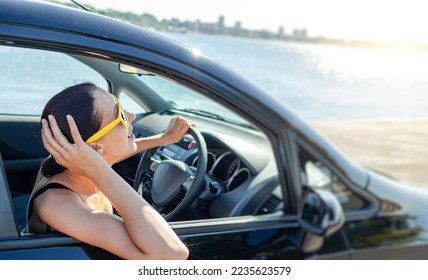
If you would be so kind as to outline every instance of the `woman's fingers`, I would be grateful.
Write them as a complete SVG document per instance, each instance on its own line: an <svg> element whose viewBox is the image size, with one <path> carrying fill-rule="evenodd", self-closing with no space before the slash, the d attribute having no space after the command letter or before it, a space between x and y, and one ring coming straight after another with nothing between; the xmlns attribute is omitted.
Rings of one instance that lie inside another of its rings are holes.
<svg viewBox="0 0 428 280"><path fill-rule="evenodd" d="M194 127L195 125L194 121L188 120L180 116L175 116L172 121L175 124L179 126L182 131L183 129L187 131L189 127Z"/></svg>
<svg viewBox="0 0 428 280"><path fill-rule="evenodd" d="M55 118L51 115L48 116L49 121L50 129L54 137L59 145L61 145L61 147L64 147L69 142L63 134L60 129L57 123Z"/></svg>
<svg viewBox="0 0 428 280"><path fill-rule="evenodd" d="M190 127L194 127L195 125L195 123L189 120L182 118L180 118L179 121L180 127L181 125L181 130L184 130L184 133L186 133Z"/></svg>
<svg viewBox="0 0 428 280"><path fill-rule="evenodd" d="M73 118L71 116L67 116L67 119L74 142L75 141L76 145L71 144L61 131L57 123L55 118L51 115L48 116L49 122L49 126L47 121L43 119L42 122L42 138L45 147L50 153L57 161L61 161L64 159L69 158L71 151L71 153L82 143L84 144Z"/></svg>
<svg viewBox="0 0 428 280"><path fill-rule="evenodd" d="M192 121L188 120L188 125L192 127L195 127L197 125Z"/></svg>
<svg viewBox="0 0 428 280"><path fill-rule="evenodd" d="M48 146L52 149L59 150L58 148L61 148L60 144L58 142L55 138L50 127L50 126L46 120L42 120L42 131L44 138L45 142L44 140L45 145L50 145Z"/></svg>
<svg viewBox="0 0 428 280"><path fill-rule="evenodd" d="M70 115L66 115L71 134L73 139L77 146L77 147L81 147L86 144L82 138L75 122L72 116Z"/></svg>
<svg viewBox="0 0 428 280"><path fill-rule="evenodd" d="M62 158L61 151L62 149L53 136L48 124L46 120L42 118L42 133L41 133L43 144L45 148L53 157L57 159Z"/></svg>
<svg viewBox="0 0 428 280"><path fill-rule="evenodd" d="M188 131L190 127L194 127L195 123L180 116L174 116L170 121L170 122L166 130L167 134L174 135L174 141L179 141Z"/></svg>

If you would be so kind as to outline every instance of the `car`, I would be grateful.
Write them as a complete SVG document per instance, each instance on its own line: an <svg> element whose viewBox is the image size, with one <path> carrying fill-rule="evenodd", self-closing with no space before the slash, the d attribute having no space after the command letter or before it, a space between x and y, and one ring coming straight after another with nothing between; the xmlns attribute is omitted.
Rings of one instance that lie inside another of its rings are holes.
<svg viewBox="0 0 428 280"><path fill-rule="evenodd" d="M338 259L428 259L428 219L426 213L427 191L414 188L353 162L330 142L295 114L260 88L221 64L190 47L149 30L91 12L42 1L2 0L0 4L0 51L2 58L1 74L2 78L0 124L0 259L119 259L115 255L60 233L28 233L25 229L27 204L41 161L48 156L40 137L40 112L48 99L58 91L80 80L93 82L119 97L125 108L135 108L134 134L139 138L163 132L172 116L180 115L198 124L178 143L150 149L114 165L114 169L141 195L162 213L173 229L189 249L189 259L202 260ZM176 185L174 178L183 178Z"/></svg>

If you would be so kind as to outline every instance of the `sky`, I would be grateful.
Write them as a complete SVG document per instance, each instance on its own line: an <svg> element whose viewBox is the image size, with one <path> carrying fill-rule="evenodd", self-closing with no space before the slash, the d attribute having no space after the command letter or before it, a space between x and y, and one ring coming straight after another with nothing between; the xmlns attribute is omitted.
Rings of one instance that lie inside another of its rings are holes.
<svg viewBox="0 0 428 280"><path fill-rule="evenodd" d="M265 29L276 32L280 26L284 27L286 33L291 33L293 29L306 28L309 36L323 36L333 38L341 38L347 40L359 39L406 44L428 44L428 33L426 29L428 25L428 17L426 13L428 6L428 1L423 0L274 0L122 0L77 0L81 3L86 3L100 9L110 8L122 11L130 11L138 14L149 13L156 16L158 20L176 18L183 20L198 20L215 23L220 15L225 16L225 26L233 26L236 21L240 21L243 28L252 29ZM69 2L69 0L56 0L62 2Z"/></svg>

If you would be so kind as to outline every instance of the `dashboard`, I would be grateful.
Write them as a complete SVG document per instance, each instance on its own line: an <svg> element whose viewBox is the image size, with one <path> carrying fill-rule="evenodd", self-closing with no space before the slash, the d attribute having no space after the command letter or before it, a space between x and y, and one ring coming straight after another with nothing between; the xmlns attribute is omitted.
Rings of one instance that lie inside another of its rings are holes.
<svg viewBox="0 0 428 280"><path fill-rule="evenodd" d="M227 192L232 191L254 175L240 158L231 151L228 147L214 148L208 148L207 159L207 174L218 181L222 187L222 191ZM154 161L159 161L169 159L180 160L195 168L197 167L198 160L195 142L191 136L185 136L180 142L166 146L159 147L153 156ZM209 142L213 142L212 138Z"/></svg>
<svg viewBox="0 0 428 280"><path fill-rule="evenodd" d="M207 146L207 168L205 178L203 183L204 187L197 200L184 215L183 219L202 219L216 217L225 217L241 215L250 215L273 212L279 207L282 201L282 195L279 185L275 162L269 143L260 132L251 130L247 128L240 128L213 120L191 115L184 115L187 119L192 119L203 136ZM187 135L177 143L159 147L152 154L150 168L143 177L143 194L148 194L151 186L153 175L158 164L164 160L175 160L184 162L188 166L196 170L198 159L197 145L191 135ZM140 129L149 130L153 133L158 133L163 130L158 128L162 126L166 127L171 115L153 114L138 120L133 129ZM149 202L151 197L145 197Z"/></svg>

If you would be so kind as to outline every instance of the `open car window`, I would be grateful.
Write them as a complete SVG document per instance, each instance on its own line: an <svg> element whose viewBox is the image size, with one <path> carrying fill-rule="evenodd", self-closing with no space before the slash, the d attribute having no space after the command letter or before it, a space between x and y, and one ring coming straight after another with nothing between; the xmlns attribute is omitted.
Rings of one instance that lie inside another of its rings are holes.
<svg viewBox="0 0 428 280"><path fill-rule="evenodd" d="M165 130L172 115L180 115L194 121L201 132L207 145L207 168L203 185L196 199L175 221L209 220L245 216L260 216L283 212L285 208L272 147L267 137L247 121L230 110L197 92L166 77L151 75L137 77L133 74L126 74L120 71L115 62L94 58L72 56L58 52L1 46L0 51L2 55L0 61L2 65L0 76L5 91L0 98L3 105L0 114L11 115L21 124L15 128L14 136L5 140L9 143L19 143L12 137L27 138L32 152L28 153L20 147L5 148L8 162L14 161L19 165L19 157L30 158L32 167L22 173L19 168L8 174L12 192L18 194L31 192L40 162L46 155L38 135L37 118L31 118L31 126L35 126L30 132L23 130L29 126L26 120L18 116L39 116L48 100L55 94L67 87L82 82L90 82L118 95L125 109L139 115L133 124L134 134L138 137L150 136ZM191 136L187 136L179 142L154 149L148 167L163 160L175 160L183 162L192 169L196 169L198 164L198 154L190 146L194 140ZM131 186L135 186L135 175L143 153L114 166L116 170ZM149 192L153 182L154 169L149 168L143 171L140 193L148 202L154 202ZM25 205L21 205L17 212L25 212ZM160 104L167 104L159 109ZM14 152L20 150L21 154Z"/></svg>
<svg viewBox="0 0 428 280"><path fill-rule="evenodd" d="M96 84L100 87L108 90L108 84L104 77L83 63L65 54L54 52L31 49L2 46L0 46L0 81L2 88L0 114L27 115L41 115L44 106L50 97L67 87L80 82L92 82Z"/></svg>

